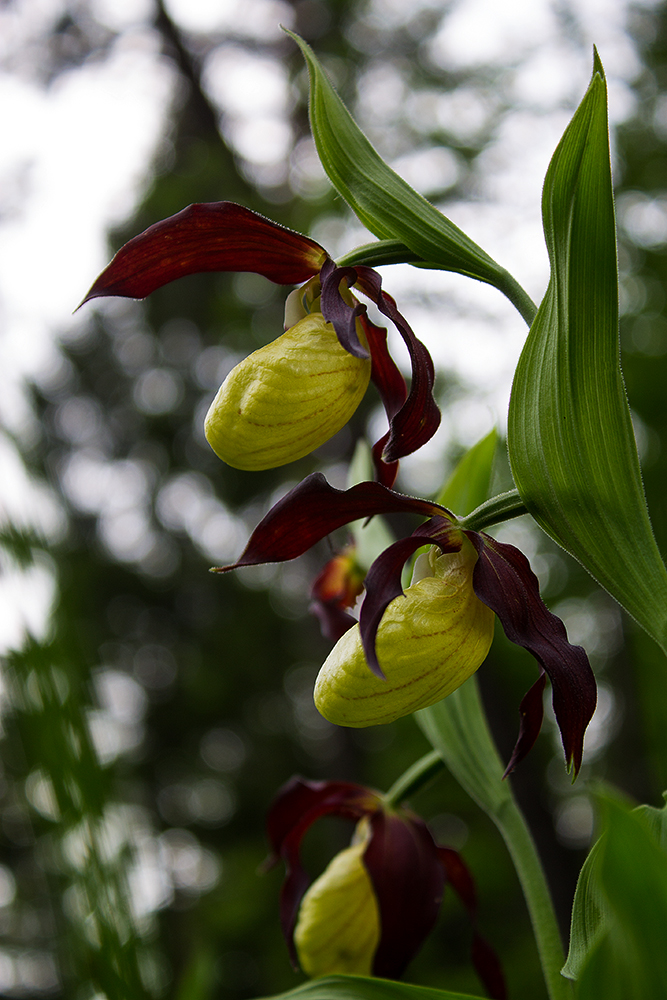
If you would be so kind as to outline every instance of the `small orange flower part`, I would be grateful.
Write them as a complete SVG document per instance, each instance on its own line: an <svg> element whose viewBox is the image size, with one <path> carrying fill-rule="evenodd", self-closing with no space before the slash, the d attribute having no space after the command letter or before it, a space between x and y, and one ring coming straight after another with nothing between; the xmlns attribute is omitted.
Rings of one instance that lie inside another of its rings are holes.
<svg viewBox="0 0 667 1000"><path fill-rule="evenodd" d="M337 781L311 782L295 776L277 793L266 821L271 850L267 868L283 859L287 869L281 895L281 924L293 964L312 977L341 973L399 978L435 925L446 881L450 883L465 905L473 926L472 959L493 1000L504 1000L506 994L498 957L476 932L476 903L474 881L459 854L448 848L437 847L425 822L409 809L388 807L380 793L360 785ZM317 819L327 814L351 819L356 825L350 846L339 852L313 884L300 861L300 847L304 834Z"/></svg>
<svg viewBox="0 0 667 1000"><path fill-rule="evenodd" d="M312 585L311 594L312 601L309 610L318 617L323 635L332 641L336 641L357 621L346 611L355 605L357 598L363 593L365 572L356 559L356 549L354 545L348 545L327 563Z"/></svg>

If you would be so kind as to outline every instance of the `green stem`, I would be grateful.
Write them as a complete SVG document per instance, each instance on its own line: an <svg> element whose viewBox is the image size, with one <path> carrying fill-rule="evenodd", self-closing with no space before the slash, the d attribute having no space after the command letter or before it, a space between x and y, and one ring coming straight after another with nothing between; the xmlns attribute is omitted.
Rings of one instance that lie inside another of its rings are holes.
<svg viewBox="0 0 667 1000"><path fill-rule="evenodd" d="M496 816L492 817L502 835L516 869L527 905L550 1000L573 1000L573 984L562 976L560 971L565 963L565 956L551 897L542 865L531 833L513 795Z"/></svg>
<svg viewBox="0 0 667 1000"><path fill-rule="evenodd" d="M490 499L486 501L468 515L460 520L461 526L466 529L481 530L494 524L502 522L528 513L519 493L516 489L514 489Z"/></svg>
<svg viewBox="0 0 667 1000"><path fill-rule="evenodd" d="M572 984L559 974L565 960L557 922L544 872L531 834L515 799L509 781L502 779L504 768L489 729L474 675L451 695L435 705L416 713L416 720L453 775L459 783L496 824L505 842L515 867L527 905L550 1000L572 1000Z"/></svg>
<svg viewBox="0 0 667 1000"><path fill-rule="evenodd" d="M340 257L336 262L339 267L361 264L369 266L376 266L400 263L409 263L429 269L449 270L454 272L466 274L470 277L485 281L493 285L501 291L515 307L530 327L537 313L537 307L525 290L510 273L487 258L492 267L487 273L474 274L465 270L459 270L454 259L450 265L424 260L398 240L382 240L357 247Z"/></svg>
<svg viewBox="0 0 667 1000"><path fill-rule="evenodd" d="M337 259L336 264L340 267L362 264L368 266L376 266L403 263L414 263L421 262L422 258L408 249L404 244L397 240L384 240L358 246Z"/></svg>
<svg viewBox="0 0 667 1000"><path fill-rule="evenodd" d="M384 796L386 806L390 808L395 807L408 798L426 784L445 767L444 762L440 754L436 751L432 751L420 759L398 778Z"/></svg>
<svg viewBox="0 0 667 1000"><path fill-rule="evenodd" d="M505 295L518 311L529 327L531 326L537 313L537 307L525 290L509 272L503 269L495 286Z"/></svg>

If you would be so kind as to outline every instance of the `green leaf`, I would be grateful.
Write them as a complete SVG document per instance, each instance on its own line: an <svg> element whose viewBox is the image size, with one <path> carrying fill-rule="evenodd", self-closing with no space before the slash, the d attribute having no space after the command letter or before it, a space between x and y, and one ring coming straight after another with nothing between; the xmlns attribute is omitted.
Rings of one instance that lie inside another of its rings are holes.
<svg viewBox="0 0 667 1000"><path fill-rule="evenodd" d="M618 929L614 930L615 915L604 891L604 878L602 864L605 840L603 835L596 841L588 855L580 873L573 903L569 951L567 961L562 971L563 975L571 979L579 978L594 949L599 945L602 950L607 948L600 943L605 935L617 933ZM641 804L630 813L640 822L653 841L664 852L664 860L658 860L660 870L667 863L667 805L660 809ZM607 803L607 824L618 824L618 809L628 811L625 807L612 800L612 811L610 817ZM633 836L637 836L637 827L632 827ZM651 851L655 859L655 852Z"/></svg>
<svg viewBox="0 0 667 1000"><path fill-rule="evenodd" d="M498 438L496 428L469 449L456 466L437 498L437 502L461 516L469 513L483 503L489 495L491 479Z"/></svg>
<svg viewBox="0 0 667 1000"><path fill-rule="evenodd" d="M401 243L425 265L460 273L494 285L514 303L529 323L535 307L518 283L472 240L417 192L384 162L357 125L335 91L310 47L299 36L287 31L300 48L308 66L310 78L310 119L312 132L321 162L332 184L367 228L381 240Z"/></svg>
<svg viewBox="0 0 667 1000"><path fill-rule="evenodd" d="M293 990L279 995L282 1000L338 1000L483 1000L468 994L457 993L393 981L355 976L338 975L325 977L308 982ZM269 1000L278 1000L277 996Z"/></svg>
<svg viewBox="0 0 667 1000"><path fill-rule="evenodd" d="M638 457L620 365L615 220L609 154L605 79L596 53L594 73L587 92L555 152L546 177L543 198L543 221L551 265L551 281L528 337L516 370L509 411L508 444L511 466L517 488L530 513L549 535L573 555L667 652L667 574L653 536L645 500Z"/></svg>
<svg viewBox="0 0 667 1000"><path fill-rule="evenodd" d="M667 996L667 950L665 946L665 929L667 925L667 853L657 842L644 810L631 810L621 801L608 796L602 800L604 809L603 834L600 841L599 860L596 864L600 885L608 906L604 933L599 934L581 970L576 993L578 1000L645 1000L649 998Z"/></svg>
<svg viewBox="0 0 667 1000"><path fill-rule="evenodd" d="M561 974L570 979L577 979L590 952L607 925L608 906L599 885L599 868L601 857L601 844L599 839L591 849L581 869L577 883L572 910L569 948L567 960Z"/></svg>
<svg viewBox="0 0 667 1000"><path fill-rule="evenodd" d="M639 805L634 811L635 815L640 815L645 821L655 840L659 844L661 848L667 852L667 791L662 795L665 800L665 804L661 809L647 805Z"/></svg>

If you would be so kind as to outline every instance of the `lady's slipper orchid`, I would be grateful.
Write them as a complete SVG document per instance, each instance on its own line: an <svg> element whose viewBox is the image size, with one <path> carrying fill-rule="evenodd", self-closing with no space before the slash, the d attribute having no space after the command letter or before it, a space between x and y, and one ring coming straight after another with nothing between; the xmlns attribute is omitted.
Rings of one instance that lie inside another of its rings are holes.
<svg viewBox="0 0 667 1000"><path fill-rule="evenodd" d="M462 528L452 514L435 502L403 496L377 483L361 483L343 492L334 488L319 474L312 474L277 503L255 529L239 561L218 571L295 558L334 530L357 519L379 514L414 513L430 518L409 536L392 544L375 560L365 579L366 592L358 625L340 639L318 678L316 693L323 714L345 725L365 725L386 722L434 703L453 691L481 664L490 646L494 613L500 620L508 639L528 650L539 662L540 675L520 704L521 728L506 774L530 751L540 731L543 714L542 696L547 674L552 683L554 712L561 732L567 765L577 773L581 765L584 733L597 703L595 680L583 648L569 644L563 622L547 610L540 597L538 582L522 552L481 532ZM401 575L404 564L420 547L433 546L446 557L431 553L428 574L403 593Z"/></svg>
<svg viewBox="0 0 667 1000"><path fill-rule="evenodd" d="M286 784L277 795L268 814L267 829L272 850L267 868L283 859L287 869L281 895L281 923L293 963L311 977L341 973L399 978L435 924L447 880L465 904L474 926L476 915L474 884L466 866L455 850L437 847L424 821L406 808L389 808L380 792L358 785L339 781L312 782L296 777ZM323 874L312 885L300 861L300 847L304 834L317 819L325 815L337 815L357 822L351 846L338 853ZM477 972L493 998L505 998L505 988L498 960L486 942L474 932L472 955Z"/></svg>
<svg viewBox="0 0 667 1000"><path fill-rule="evenodd" d="M315 705L325 718L338 725L360 727L387 723L443 699L477 670L486 657L493 639L494 613L475 595L472 580L477 554L471 542L464 537L459 551L442 553L433 547L428 556L419 557L418 568L427 565L427 571L406 590L404 600L393 600L384 612L375 641L376 655L382 665L383 679L368 669L358 623L349 629L338 641L319 672L314 691Z"/></svg>
<svg viewBox="0 0 667 1000"><path fill-rule="evenodd" d="M206 435L214 451L229 464L242 469L266 469L294 461L325 442L347 422L358 405L371 378L377 386L389 419L389 430L373 448L378 479L389 486L394 482L398 460L427 442L439 425L440 414L432 395L434 374L431 357L398 311L393 300L382 289L379 274L364 266L338 268L321 245L236 204L224 202L193 205L153 226L124 245L93 285L83 302L106 295L141 298L181 276L208 271L252 271L280 284L295 284L311 279L297 295L288 297L285 334L275 342L253 353L230 373L214 401L206 420ZM412 378L410 392L387 350L386 331L370 322L365 308L348 289L358 287L393 322L410 351Z"/></svg>

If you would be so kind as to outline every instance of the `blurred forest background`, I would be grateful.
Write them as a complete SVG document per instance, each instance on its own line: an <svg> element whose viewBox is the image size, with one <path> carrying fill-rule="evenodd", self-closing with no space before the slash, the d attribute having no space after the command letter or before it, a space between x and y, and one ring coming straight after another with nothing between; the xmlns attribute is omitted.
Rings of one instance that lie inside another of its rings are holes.
<svg viewBox="0 0 667 1000"><path fill-rule="evenodd" d="M3 638L3 728L0 791L0 995L98 1000L248 998L278 993L303 981L290 967L277 920L281 871L257 874L266 852L264 821L270 798L291 775L355 780L383 789L430 747L411 719L367 731L339 730L318 717L310 699L314 677L329 648L308 608L310 584L332 551L324 544L294 564L213 577L207 570L239 555L249 530L284 490L317 468L342 487L357 437L381 424L372 392L349 426L314 455L285 469L247 475L221 465L203 439L203 416L224 375L239 359L281 332L285 291L254 275L203 275L180 280L139 303L119 299L88 307L50 332L56 348L22 394L5 394L1 496L11 494L0 519L3 617L19 616ZM610 75L621 267L623 364L657 542L667 553L667 319L667 6L617 3L614 35L604 2L516 4L518 20L489 37L484 2L436 0L253 0L219 5L212 27L197 21L197 1L125 9L86 0L19 4L4 0L0 20L21 43L3 46L1 70L48 92L93 66L104 66L131 37L140 37L165 80L161 117L136 190L118 210L108 255L130 236L195 201L234 200L316 238L335 254L367 240L320 170L307 127L307 78L297 49L277 28L282 21L310 41L363 128L388 160L519 278L538 299L546 280L535 163L541 172L588 80L594 40ZM566 935L575 880L595 829L589 782L610 780L638 801L659 805L667 782L667 688L661 654L570 559L522 518L500 532L529 553L549 604L587 648L600 682L600 701L579 780L571 787L554 727L548 724L531 756L511 779L538 842ZM463 449L505 417L509 381L526 329L496 293L457 276L418 273L406 266L386 271L385 286L435 354L446 419L427 456L406 461L401 486L410 492L435 493ZM518 883L497 830L445 773L410 803L429 821L437 839L461 850L479 885L481 931L503 958L512 997L541 998L540 971ZM482 990L468 961L471 930L458 900L447 894L437 928L407 975L418 983L477 993ZM531 658L498 635L479 679L501 752L507 758L517 732L519 700L535 676ZM350 836L349 823L318 823L305 844L313 875ZM22 184L2 178L0 225L20 209ZM98 260L69 305L74 308L106 259ZM44 295L49 281L32 272L30 296ZM456 44L468 14L471 56ZM499 460L497 489L509 486L509 471ZM84 208L72 200L66 209L73 220ZM20 614L10 595L25 595Z"/></svg>

